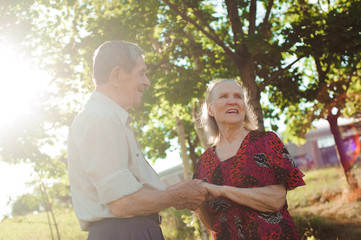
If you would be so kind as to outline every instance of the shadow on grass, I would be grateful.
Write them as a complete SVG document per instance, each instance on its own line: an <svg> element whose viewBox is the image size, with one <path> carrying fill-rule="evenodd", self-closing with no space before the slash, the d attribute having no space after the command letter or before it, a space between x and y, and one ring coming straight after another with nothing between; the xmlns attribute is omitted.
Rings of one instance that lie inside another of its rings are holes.
<svg viewBox="0 0 361 240"><path fill-rule="evenodd" d="M338 222L317 216L311 216L307 217L296 215L293 218L295 224L298 232L302 240L310 239L325 240L361 240L361 224L352 223Z"/></svg>

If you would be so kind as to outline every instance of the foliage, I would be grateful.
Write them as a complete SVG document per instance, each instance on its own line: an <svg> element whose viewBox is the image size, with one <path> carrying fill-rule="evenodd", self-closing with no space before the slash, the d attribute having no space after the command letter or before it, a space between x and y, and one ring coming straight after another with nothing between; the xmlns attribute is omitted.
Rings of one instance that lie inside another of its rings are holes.
<svg viewBox="0 0 361 240"><path fill-rule="evenodd" d="M58 97L68 97L72 93L84 94L92 89L91 78L91 55L94 49L105 40L120 39L137 42L145 50L149 73L153 86L145 97L145 105L133 112L136 120L134 125L147 156L154 161L159 158L164 158L172 140L176 137L174 116L181 116L186 128L187 141L189 154L197 156L199 152L199 141L195 132L191 109L203 96L206 84L211 79L217 77L240 77L247 88L251 90L252 103L259 116L262 126L262 115L273 118L279 118L280 112L270 105L263 105L263 115L258 105L261 91L266 90L269 94L270 100L286 114L289 128L288 135L295 140L303 135L312 121L323 116L322 112L331 104L329 94L335 99L342 94L333 89L349 89L348 96L359 89L359 76L350 76L350 80L342 77L350 71L341 69L346 64L356 67L360 54L354 55L358 51L359 1L336 1L333 6L322 3L306 3L302 1L290 3L283 1L246 2L229 0L220 5L215 2L195 1L154 1L134 0L121 2L97 1L71 1L55 2L37 1L33 4L7 1L1 4L2 9L9 9L1 28L16 41L22 43L34 56L38 56L37 62L53 74L55 82L59 88ZM79 98L71 97L62 113L64 121L56 124L69 124L76 109L80 106ZM298 60L307 57L302 68L287 68L291 54ZM327 69L331 71L327 79L313 80L314 72L323 73ZM279 17L289 3L291 6L286 17ZM348 29L343 34L333 35L340 29ZM16 30L28 25L27 31ZM313 99L317 102L313 106L308 103ZM317 69L313 66L311 55L314 59ZM356 114L357 110L345 114L349 115ZM350 105L352 101L348 101L348 109L352 109ZM272 125L273 130L277 129L277 125ZM302 72L309 72L306 77ZM336 66L335 71L330 66Z"/></svg>
<svg viewBox="0 0 361 240"><path fill-rule="evenodd" d="M70 121L74 116L73 112L69 111L69 104L61 93L67 87L56 81L62 73L53 71L58 63L66 60L56 58L53 53L56 46L63 47L57 37L63 37L61 27L58 28L59 32L48 32L46 26L56 26L57 24L52 17L56 16L57 12L50 12L42 6L40 2L22 1L0 1L1 20L0 28L2 32L0 40L10 45L14 45L19 52L27 54L27 58L31 59L33 63L48 71L54 78L48 90L39 94L30 107L32 111L26 111L14 121L6 126L0 126L0 160L13 164L22 162L29 163L33 168L36 181L29 183L39 187L40 181L48 191L43 192L51 197L53 203L69 200L69 191L67 185L66 167L64 163L64 151L58 157L52 152L59 152L59 147L63 138L64 125L68 125ZM36 187L34 193L30 196L20 196L13 206L13 214L22 214L21 209L25 208L26 204L22 202L25 197L38 200L37 205L46 206L40 192L36 192ZM17 81L17 79L7 79L7 81ZM58 104L61 98L63 105ZM62 20L60 15L57 20Z"/></svg>
<svg viewBox="0 0 361 240"><path fill-rule="evenodd" d="M356 117L361 109L359 102L361 89L361 34L361 21L359 17L361 13L360 0L347 1L343 0L331 1L320 1L312 3L303 1L294 2L287 13L290 26L284 29L285 40L284 45L290 48L289 52L297 57L307 57L304 62L305 66L303 74L297 68L294 73L301 76L304 84L290 91L286 85L277 88L277 92L282 87L285 91L282 97L273 99L276 104L283 109L286 116L287 127L285 141L291 140L295 143L304 143L305 134L312 126L313 120L326 119L329 123L337 148L340 162L344 168L349 187L352 191L356 191L359 187L354 175L349 168L350 164L345 152L342 138L337 121L339 117Z"/></svg>
<svg viewBox="0 0 361 240"><path fill-rule="evenodd" d="M146 60L153 85L144 98L145 105L133 111L135 129L148 158L154 161L166 157L166 150L170 148L170 143L176 136L174 115L180 117L184 125L189 155L195 162L200 153L200 141L194 129L194 113L204 95L207 83L213 78L236 78L241 79L250 92L251 102L259 118L261 130L263 126L263 116L260 104L260 94L271 81L280 81L279 72L283 72L283 80L288 72L281 70L285 64L281 53L286 51L277 38L283 24L278 17L286 1L263 1L258 4L254 0L247 2L228 0L221 4L214 1L157 1L133 0L119 2L109 1L74 1L50 2L37 0L32 4L25 5L16 2L4 4L3 9L8 8L12 10L9 14L20 21L10 21L1 27L14 37L11 27L30 24L30 31L26 31L20 41L33 56L37 56L37 62L53 75L55 84L59 87L58 98L67 99L62 113L64 121L59 124L67 124L80 104L79 97L69 96L74 93L85 94L93 88L91 82L91 54L100 43L110 39L121 39L136 42L146 51Z"/></svg>
<svg viewBox="0 0 361 240"><path fill-rule="evenodd" d="M327 5L325 0L310 4L303 1L245 1L227 0L221 3L217 1L157 0L94 1L90 0L54 1L6 1L0 2L0 28L4 37L27 52L34 62L50 73L57 90L43 95L39 98L37 111L30 115L22 117L24 121L15 123L0 134L0 159L12 163L31 162L40 179L49 178L53 181L46 181L50 196L58 201L68 196L68 184L66 177L66 154L64 150L58 157L49 156L42 149L47 146L53 146L60 141L58 131L67 128L88 93L93 89L91 68L92 53L97 46L107 40L121 39L138 43L145 50L149 77L153 83L143 98L144 104L130 111L134 118L134 130L148 158L154 161L166 157L166 151L172 148L171 143L177 139L175 118L179 117L184 125L189 156L195 162L202 151L200 139L194 128L195 112L202 100L208 82L214 78L239 78L249 91L251 102L263 127L263 117L274 119L285 113L288 125L286 138L299 142L314 119L325 117L333 107L337 107L345 116L356 116L359 112L359 98L353 93L360 93L360 1L337 0L333 5ZM268 94L271 105L260 104L261 92ZM273 131L278 129L273 123Z"/></svg>
<svg viewBox="0 0 361 240"><path fill-rule="evenodd" d="M187 210L184 210L178 211L172 208L170 208L165 210L161 211L162 221L162 228L165 239L173 240L180 239L189 239L189 240L198 238L197 237L197 232L196 232L194 227L190 225L186 224L185 219L193 216L193 213Z"/></svg>
<svg viewBox="0 0 361 240"><path fill-rule="evenodd" d="M12 205L12 215L14 216L25 215L31 213L32 213L35 211L39 211L39 199L38 199L34 196L30 194L26 194L19 196Z"/></svg>
<svg viewBox="0 0 361 240"><path fill-rule="evenodd" d="M285 139L300 143L306 133L310 128L313 121L332 115L335 110L339 111L343 117L355 117L360 110L360 102L361 82L361 38L360 34L361 28L361 21L359 17L361 13L360 0L349 1L339 0L332 3L324 1L313 3L307 3L303 1L294 2L287 14L290 26L284 29L285 41L284 45L290 49L289 53L298 57L305 56L302 67L294 69L295 74L302 75L301 79L302 83L291 91L287 85L278 86L278 91L283 89L282 98L274 96L271 100L286 113L287 135Z"/></svg>

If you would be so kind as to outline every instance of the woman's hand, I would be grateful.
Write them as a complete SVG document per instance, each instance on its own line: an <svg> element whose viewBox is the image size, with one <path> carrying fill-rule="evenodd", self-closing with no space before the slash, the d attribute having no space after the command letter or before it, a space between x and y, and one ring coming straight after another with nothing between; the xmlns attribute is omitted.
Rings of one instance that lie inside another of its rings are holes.
<svg viewBox="0 0 361 240"><path fill-rule="evenodd" d="M205 197L205 202L204 200L202 204L204 204L209 201L221 196L222 194L222 186L211 184L204 182L202 182L201 185L206 189L207 193ZM193 210L195 210L199 208L200 204L190 203L190 202L186 204L178 204L174 206L177 210L186 209L195 211Z"/></svg>
<svg viewBox="0 0 361 240"><path fill-rule="evenodd" d="M206 198L206 201L209 201L221 196L222 196L222 186L211 184L205 182L201 183L206 187L206 189L208 192L208 194Z"/></svg>

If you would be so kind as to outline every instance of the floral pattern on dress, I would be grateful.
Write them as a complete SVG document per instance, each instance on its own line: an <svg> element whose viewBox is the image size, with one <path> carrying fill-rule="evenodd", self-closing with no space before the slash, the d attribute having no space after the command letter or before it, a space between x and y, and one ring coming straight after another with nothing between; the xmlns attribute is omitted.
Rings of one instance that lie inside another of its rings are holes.
<svg viewBox="0 0 361 240"><path fill-rule="evenodd" d="M270 166L268 162L267 161L267 156L263 153L259 153L261 154L257 154L253 156L254 161L255 161L258 166L266 168L270 168Z"/></svg>
<svg viewBox="0 0 361 240"><path fill-rule="evenodd" d="M245 138L241 144L236 155L222 162L217 158L214 147L209 148L203 153L197 165L193 178L201 179L213 184L233 186L241 188L248 188L261 187L269 185L284 184L287 190L290 190L305 184L302 178L303 174L296 166L292 157L276 134L272 132L266 132L252 131ZM297 232L292 219L287 209L287 202L279 212L273 213L261 212L238 204L224 197L220 197L209 202L208 206L209 212L215 216L212 233L213 239L219 240L248 239L299 239Z"/></svg>

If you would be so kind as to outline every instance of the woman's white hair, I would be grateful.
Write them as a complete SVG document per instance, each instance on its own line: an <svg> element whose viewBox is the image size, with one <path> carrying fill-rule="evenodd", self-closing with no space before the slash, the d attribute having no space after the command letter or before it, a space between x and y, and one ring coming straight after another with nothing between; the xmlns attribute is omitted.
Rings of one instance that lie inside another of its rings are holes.
<svg viewBox="0 0 361 240"><path fill-rule="evenodd" d="M252 108L249 103L247 96L247 92L243 86L237 81L232 79L215 79L209 83L206 93L206 97L201 109L199 116L199 124L205 131L207 135L209 143L215 145L219 139L220 135L218 126L215 118L210 115L208 109L209 104L213 101L213 91L215 87L222 83L226 82L230 82L235 84L239 86L244 96L245 108L245 118L243 122L243 125L246 130L250 131L258 129L258 123L257 118Z"/></svg>

